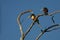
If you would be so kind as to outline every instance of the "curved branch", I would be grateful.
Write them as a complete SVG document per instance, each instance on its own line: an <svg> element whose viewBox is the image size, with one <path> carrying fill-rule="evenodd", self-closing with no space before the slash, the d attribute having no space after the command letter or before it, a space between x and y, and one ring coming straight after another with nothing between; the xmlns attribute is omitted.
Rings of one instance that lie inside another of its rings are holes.
<svg viewBox="0 0 60 40"><path fill-rule="evenodd" d="M20 40L24 40L24 34L22 26L20 21L20 17L24 14L30 12L32 12L32 10L28 10L26 11L25 11L19 14L17 18L17 22L20 28L21 36Z"/></svg>
<svg viewBox="0 0 60 40"><path fill-rule="evenodd" d="M21 23L20 22L20 18L21 14L19 14L17 18L17 21L20 28L21 36L20 40L24 40L24 35Z"/></svg>
<svg viewBox="0 0 60 40"><path fill-rule="evenodd" d="M50 30L48 30L57 26L60 26L59 24L54 24L56 25L53 25L43 30L36 39L37 40L41 37L44 33L49 31L50 33ZM52 30L51 29L51 31L52 31Z"/></svg>
<svg viewBox="0 0 60 40"><path fill-rule="evenodd" d="M56 30L56 29L59 29L60 27L57 27L57 26L60 26L60 24L56 24L49 27L46 29L47 31L46 32L50 32L50 31ZM56 27L57 27L57 28ZM53 29L52 29L53 28Z"/></svg>
<svg viewBox="0 0 60 40"><path fill-rule="evenodd" d="M59 26L60 26L59 24L55 24L47 28L45 29L48 30L54 27Z"/></svg>

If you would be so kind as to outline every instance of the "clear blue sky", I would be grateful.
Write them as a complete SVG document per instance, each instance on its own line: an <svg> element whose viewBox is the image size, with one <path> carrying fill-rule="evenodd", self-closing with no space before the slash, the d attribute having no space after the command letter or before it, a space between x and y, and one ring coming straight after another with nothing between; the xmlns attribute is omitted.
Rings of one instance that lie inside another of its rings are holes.
<svg viewBox="0 0 60 40"><path fill-rule="evenodd" d="M40 11L41 8L46 7L49 9L49 12L53 12L55 10L60 10L60 0L0 0L0 40L19 40L20 36L20 32L19 27L17 23L17 19L16 21L17 17L17 16L20 12L30 9L32 9L36 15L40 13L42 14L44 12ZM42 40L60 40L60 29L58 30L47 33L46 33L39 39ZM30 33L26 36L25 40L35 40L36 36L40 33L40 28L36 25L38 24L35 24L32 29ZM52 17L46 16L42 17L40 17L39 19L40 21L40 23L44 29L45 28L48 26L49 26L53 24L51 18ZM28 20L25 25L23 23L24 28L23 26L24 31L24 33L29 26L29 23L31 23L33 21L29 20ZM54 18L56 22L56 23L60 23L59 19L60 21L60 14L56 14ZM24 17L25 17L25 16L24 15ZM28 24L28 25L27 26L27 24ZM31 21L31 22L30 22L30 21Z"/></svg>

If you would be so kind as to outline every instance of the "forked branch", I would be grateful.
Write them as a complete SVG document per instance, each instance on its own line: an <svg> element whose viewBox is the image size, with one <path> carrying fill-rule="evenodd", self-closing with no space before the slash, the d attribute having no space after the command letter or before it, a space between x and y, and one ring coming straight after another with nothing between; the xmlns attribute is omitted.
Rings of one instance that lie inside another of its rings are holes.
<svg viewBox="0 0 60 40"><path fill-rule="evenodd" d="M20 19L22 15L27 13L32 12L32 10L29 10L25 11L19 14L17 18L17 21L20 28L21 35L20 40L24 40L25 36L29 33L35 22L34 20L33 22L30 26L26 32L25 34L23 31L23 29L21 24ZM46 32L49 32L53 30L48 30L57 26L60 26L59 24L55 24L57 25L53 25L43 30L36 39L37 40ZM59 11L51 12L53 13L49 14L49 16L53 16L52 15L60 12L60 9ZM44 16L44 14L41 14L37 15L37 18L41 16Z"/></svg>
<svg viewBox="0 0 60 40"><path fill-rule="evenodd" d="M21 24L20 19L22 15L27 13L32 12L32 10L29 10L25 11L19 14L17 18L17 21L20 28L21 35L20 40L24 40L25 37L29 32L34 24L35 21L33 22L26 32L25 34L23 31L23 29Z"/></svg>

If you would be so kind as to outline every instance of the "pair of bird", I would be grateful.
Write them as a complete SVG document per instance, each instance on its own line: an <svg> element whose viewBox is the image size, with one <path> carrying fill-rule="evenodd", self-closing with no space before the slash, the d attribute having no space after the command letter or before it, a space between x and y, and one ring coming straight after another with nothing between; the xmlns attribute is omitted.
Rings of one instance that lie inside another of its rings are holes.
<svg viewBox="0 0 60 40"><path fill-rule="evenodd" d="M39 25L39 21L38 18L34 15L36 14L31 14L30 18L34 21L38 23ZM43 9L44 15L48 15L48 8L44 7ZM54 23L54 22L53 21L53 23Z"/></svg>
<svg viewBox="0 0 60 40"><path fill-rule="evenodd" d="M39 14L37 18L35 14L31 14L30 18L34 21L38 23L39 24L40 24L38 18L40 16L41 16L41 15L40 15ZM42 14L43 17L43 15L47 15L45 16L49 15L48 12L48 8L44 7L42 11L45 13L43 14ZM53 23L55 23L53 19L53 15L52 18Z"/></svg>

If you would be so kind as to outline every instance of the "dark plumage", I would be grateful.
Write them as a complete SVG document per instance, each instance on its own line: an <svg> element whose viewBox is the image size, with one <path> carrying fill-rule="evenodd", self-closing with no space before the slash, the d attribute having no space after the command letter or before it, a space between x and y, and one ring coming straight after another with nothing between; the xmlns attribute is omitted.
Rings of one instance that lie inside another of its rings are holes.
<svg viewBox="0 0 60 40"><path fill-rule="evenodd" d="M31 14L31 19L39 24L39 20L38 19L35 15L36 14Z"/></svg>
<svg viewBox="0 0 60 40"><path fill-rule="evenodd" d="M44 7L43 10L44 14L47 15L48 15L48 8Z"/></svg>
<svg viewBox="0 0 60 40"><path fill-rule="evenodd" d="M46 7L43 8L44 15L48 15L48 8ZM53 20L54 16L51 17L53 18L51 18L53 22L54 23L55 23L54 18Z"/></svg>

